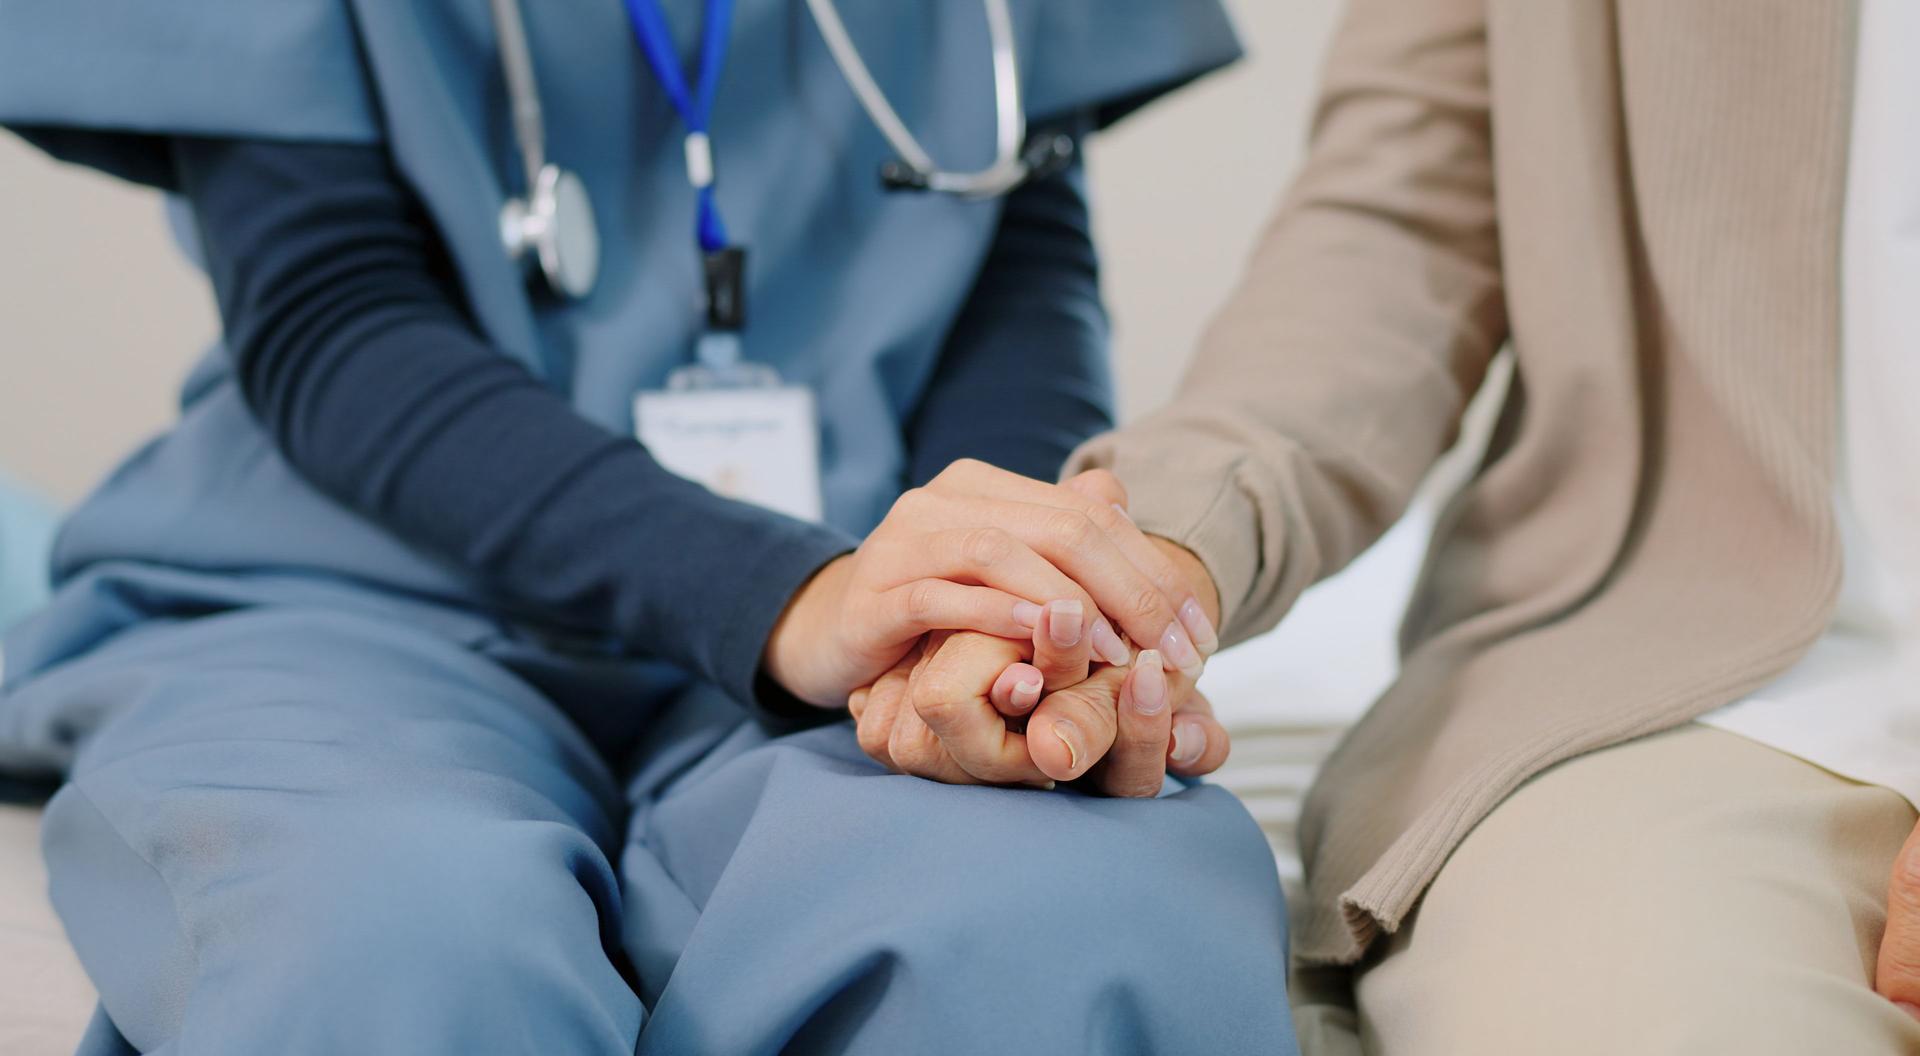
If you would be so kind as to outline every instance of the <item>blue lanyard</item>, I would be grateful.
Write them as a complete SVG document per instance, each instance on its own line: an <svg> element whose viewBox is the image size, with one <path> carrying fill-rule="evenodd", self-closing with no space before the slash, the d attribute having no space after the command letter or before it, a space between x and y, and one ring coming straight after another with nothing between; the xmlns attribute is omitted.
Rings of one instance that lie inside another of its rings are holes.
<svg viewBox="0 0 1920 1056"><path fill-rule="evenodd" d="M706 0L697 89L689 90L660 0L624 0L640 48L687 129L688 176L697 196L696 236L701 249L710 255L728 249L730 242L715 200L713 167L708 132L732 22L733 0Z"/></svg>

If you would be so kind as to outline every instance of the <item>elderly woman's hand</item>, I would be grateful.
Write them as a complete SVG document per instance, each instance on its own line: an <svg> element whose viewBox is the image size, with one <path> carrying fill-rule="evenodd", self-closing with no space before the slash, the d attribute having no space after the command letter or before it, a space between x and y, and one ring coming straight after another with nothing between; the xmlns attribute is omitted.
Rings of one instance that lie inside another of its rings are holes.
<svg viewBox="0 0 1920 1056"><path fill-rule="evenodd" d="M1026 653L1019 643L975 633L935 634L872 686L855 692L850 701L863 751L897 772L958 784L1017 784L1044 787L1089 775L1095 788L1115 796L1152 796L1159 791L1166 772L1196 777L1216 770L1227 759L1231 741L1213 716L1210 703L1179 674L1166 672L1157 651L1143 651L1129 667L1098 666L1084 681L1042 696L1043 674L1021 659Z"/></svg>
<svg viewBox="0 0 1920 1056"><path fill-rule="evenodd" d="M1122 634L1157 647L1173 668L1196 673L1215 640L1205 605L1195 599L1189 577L1129 521L1123 510L1124 491L1105 473L1086 474L1067 485L1047 484L975 462L958 462L926 486L905 494L856 552L830 563L796 594L770 636L763 663L770 678L797 696L820 707L839 707L853 689L875 682L929 631L967 629L1007 638L1026 638L1039 620L1043 603L1058 599L1081 603L1089 651L1110 663L1130 659Z"/></svg>
<svg viewBox="0 0 1920 1056"><path fill-rule="evenodd" d="M1027 682L1023 643L973 632L933 633L870 687L857 690L848 699L862 750L894 771L953 784L1023 784L1050 788L1055 780L1033 762L1019 719L1036 704L1041 693L1037 674Z"/></svg>
<svg viewBox="0 0 1920 1056"><path fill-rule="evenodd" d="M1875 983L1878 992L1901 1007L1909 1015L1920 1020L1920 826L1916 826L1897 857L1890 882L1887 923L1879 951Z"/></svg>

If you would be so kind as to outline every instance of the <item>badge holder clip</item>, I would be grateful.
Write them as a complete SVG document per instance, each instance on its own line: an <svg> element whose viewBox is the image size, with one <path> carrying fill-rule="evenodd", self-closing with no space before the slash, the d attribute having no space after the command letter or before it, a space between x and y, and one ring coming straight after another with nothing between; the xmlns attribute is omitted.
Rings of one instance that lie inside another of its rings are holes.
<svg viewBox="0 0 1920 1056"><path fill-rule="evenodd" d="M818 418L811 390L784 384L774 367L745 359L740 333L744 322L744 250L732 246L705 254L707 298L706 327L696 346L696 362L669 373L664 391L637 395L634 416L640 440L663 466L722 495L752 502L804 520L819 521L822 516Z"/></svg>
<svg viewBox="0 0 1920 1056"><path fill-rule="evenodd" d="M694 364L671 371L666 382L666 390L676 392L780 387L781 381L777 371L769 365L748 361L743 354L741 334L745 318L745 249L738 247L728 247L705 254L706 327L696 343Z"/></svg>

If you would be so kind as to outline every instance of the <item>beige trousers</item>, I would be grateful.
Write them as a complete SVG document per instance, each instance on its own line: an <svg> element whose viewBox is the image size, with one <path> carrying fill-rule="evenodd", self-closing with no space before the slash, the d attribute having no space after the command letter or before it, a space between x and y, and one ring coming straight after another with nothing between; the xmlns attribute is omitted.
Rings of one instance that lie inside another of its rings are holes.
<svg viewBox="0 0 1920 1056"><path fill-rule="evenodd" d="M1502 1056L1510 1054L1673 1056L1873 1056L1920 1052L1920 1026L1871 990L1892 861L1917 819L1905 800L1884 788L1857 784L1731 733L1693 724L1567 762L1538 776L1503 803L1456 850L1407 924L1358 969L1296 971L1295 1011L1306 1056Z"/></svg>

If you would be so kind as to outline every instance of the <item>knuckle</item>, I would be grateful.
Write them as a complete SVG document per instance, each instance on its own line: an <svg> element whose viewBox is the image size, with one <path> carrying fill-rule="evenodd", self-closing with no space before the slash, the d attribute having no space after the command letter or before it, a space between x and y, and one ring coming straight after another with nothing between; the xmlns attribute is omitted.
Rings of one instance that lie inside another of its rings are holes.
<svg viewBox="0 0 1920 1056"><path fill-rule="evenodd" d="M986 464L975 458L962 458L951 463L933 478L936 483L952 484L962 482L976 477L986 468Z"/></svg>
<svg viewBox="0 0 1920 1056"><path fill-rule="evenodd" d="M985 568L995 566L1008 560L1013 551L1014 541L1012 536L1002 529L994 527L968 529L962 543L963 559L974 568Z"/></svg>
<svg viewBox="0 0 1920 1056"><path fill-rule="evenodd" d="M1056 678L1073 672L1076 666L1076 662L1071 650L1062 650L1044 639L1035 647L1031 665L1040 671L1047 682L1053 682Z"/></svg>
<svg viewBox="0 0 1920 1056"><path fill-rule="evenodd" d="M1048 515L1047 531L1050 538L1069 550L1078 552L1086 549L1090 546L1099 530L1088 514L1075 510L1062 510Z"/></svg>
<svg viewBox="0 0 1920 1056"><path fill-rule="evenodd" d="M1149 584L1142 584L1130 587L1121 602L1120 611L1114 614L1124 622L1149 622L1162 614L1162 600L1158 591ZM1152 643L1141 643L1143 648L1152 648Z"/></svg>
<svg viewBox="0 0 1920 1056"><path fill-rule="evenodd" d="M956 677L947 672L926 671L909 693L910 704L917 714L930 723L945 720L956 712L962 702L969 698L970 694Z"/></svg>
<svg viewBox="0 0 1920 1056"><path fill-rule="evenodd" d="M899 519L914 520L924 513L932 502L933 497L924 486L908 490L896 499L889 511L888 520Z"/></svg>
<svg viewBox="0 0 1920 1056"><path fill-rule="evenodd" d="M887 751L891 731L881 722L870 714L856 723L856 740L863 752L878 762L890 765L890 758Z"/></svg>
<svg viewBox="0 0 1920 1056"><path fill-rule="evenodd" d="M1087 471L1084 475L1087 482L1093 485L1102 493L1112 496L1117 500L1124 500L1127 495L1126 489L1117 476L1110 470L1102 467Z"/></svg>
<svg viewBox="0 0 1920 1056"><path fill-rule="evenodd" d="M925 748L918 738L909 736L904 724L895 724L889 735L886 745L886 750L896 768L906 772L911 772L921 765L925 752Z"/></svg>
<svg viewBox="0 0 1920 1056"><path fill-rule="evenodd" d="M1091 521L1102 533L1110 536L1120 534L1132 527L1118 511L1109 505L1096 505L1089 510L1087 515Z"/></svg>
<svg viewBox="0 0 1920 1056"><path fill-rule="evenodd" d="M904 604L906 617L909 623L917 626L929 624L937 613L941 591L941 583L934 580L920 580L907 587Z"/></svg>
<svg viewBox="0 0 1920 1056"><path fill-rule="evenodd" d="M1079 695L1064 703L1060 713L1078 724L1087 736L1091 747L1104 751L1111 750L1117 743L1117 712L1111 699L1098 700Z"/></svg>

